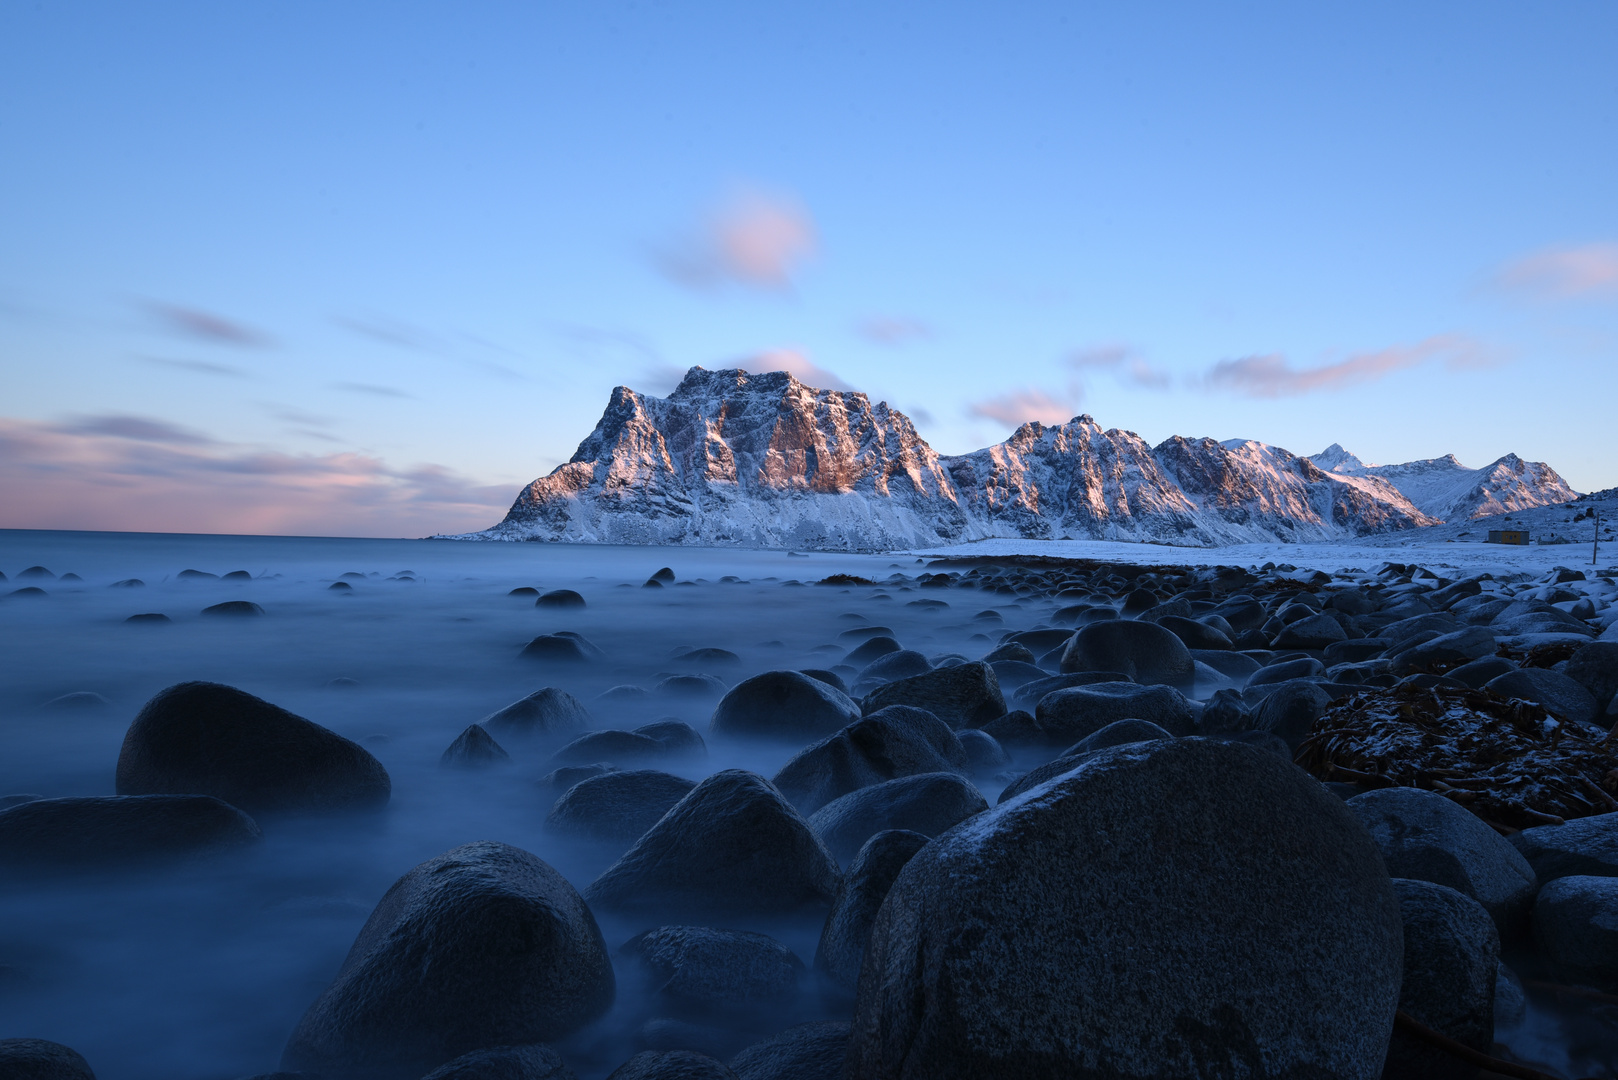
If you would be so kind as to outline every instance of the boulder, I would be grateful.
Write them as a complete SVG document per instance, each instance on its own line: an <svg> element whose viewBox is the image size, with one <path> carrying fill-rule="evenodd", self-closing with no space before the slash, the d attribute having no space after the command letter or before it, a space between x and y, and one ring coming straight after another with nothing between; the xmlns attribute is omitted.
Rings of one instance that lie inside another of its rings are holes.
<svg viewBox="0 0 1618 1080"><path fill-rule="evenodd" d="M1191 653L1195 662L1204 664L1218 672L1223 676L1238 683L1243 683L1261 667L1258 661L1240 652L1205 649L1191 649Z"/></svg>
<svg viewBox="0 0 1618 1080"><path fill-rule="evenodd" d="M1499 935L1488 913L1475 901L1450 888L1420 880L1395 878L1392 885L1399 900L1403 929L1404 956L1399 1008L1416 1020L1480 1053L1489 1053L1494 1042L1494 1002L1500 950ZM1472 1080L1478 1075L1476 1067L1395 1029L1382 1075L1383 1080Z"/></svg>
<svg viewBox="0 0 1618 1080"><path fill-rule="evenodd" d="M236 618L261 616L266 613L261 606L253 602L237 600L215 604L202 609L200 615L216 618Z"/></svg>
<svg viewBox="0 0 1618 1080"><path fill-rule="evenodd" d="M1153 722L1136 719L1127 719L1115 722L1085 737L1065 751L1063 756L1069 756L1133 742L1143 742L1176 737L1171 732Z"/></svg>
<svg viewBox="0 0 1618 1080"><path fill-rule="evenodd" d="M1215 627L1190 618L1170 615L1156 621L1158 625L1168 630L1181 640L1189 650L1231 650L1234 646L1230 637Z"/></svg>
<svg viewBox="0 0 1618 1080"><path fill-rule="evenodd" d="M577 1080L575 1073L568 1068L556 1052L541 1044L530 1044L523 1046L506 1046L475 1050L460 1056L434 1070L421 1080Z"/></svg>
<svg viewBox="0 0 1618 1080"><path fill-rule="evenodd" d="M1262 667L1248 678L1247 686L1254 687L1323 675L1325 668L1319 660L1312 657L1302 657L1294 659L1269 663Z"/></svg>
<svg viewBox="0 0 1618 1080"><path fill-rule="evenodd" d="M1561 672L1543 668L1521 668L1496 677L1485 684L1484 689L1506 698L1518 698L1539 703L1555 718L1575 724L1593 724L1599 715L1594 697L1580 684Z"/></svg>
<svg viewBox="0 0 1618 1080"><path fill-rule="evenodd" d="M256 843L262 835L255 821L236 808L208 795L148 795L33 799L0 811L0 867L12 872L103 868L111 866L142 866L189 854L233 849Z"/></svg>
<svg viewBox="0 0 1618 1080"><path fill-rule="evenodd" d="M1272 639L1272 647L1279 649L1323 649L1332 644L1347 639L1347 634L1336 618L1322 614L1312 614L1289 623Z"/></svg>
<svg viewBox="0 0 1618 1080"><path fill-rule="evenodd" d="M1316 721L1331 707L1332 699L1327 690L1315 682L1303 680L1280 683L1259 703L1253 714L1255 728L1275 735L1283 740L1294 751L1308 735Z"/></svg>
<svg viewBox="0 0 1618 1080"><path fill-rule="evenodd" d="M650 1050L636 1054L608 1076L607 1080L736 1080L734 1073L723 1063L706 1055L687 1050Z"/></svg>
<svg viewBox="0 0 1618 1080"><path fill-rule="evenodd" d="M591 910L562 876L532 854L501 843L484 841L463 845L417 866L392 885L360 932L335 979L308 1009L291 1035L281 1061L282 1069L366 1080L414 1080L469 1051L552 1041L568 1036L605 1013L614 1000L615 984L610 959Z"/></svg>
<svg viewBox="0 0 1618 1080"><path fill-rule="evenodd" d="M1066 746L1122 719L1137 719L1149 721L1177 735L1190 735L1194 732L1195 712L1190 703L1180 692L1166 685L1143 685L1131 682L1095 684L1056 691L1041 699L1035 710L1036 721L1049 746Z"/></svg>
<svg viewBox="0 0 1618 1080"><path fill-rule="evenodd" d="M845 663L856 666L864 666L886 655L898 652L902 649L896 638L884 635L877 635L867 639L848 653L844 658Z"/></svg>
<svg viewBox="0 0 1618 1080"><path fill-rule="evenodd" d="M927 710L904 706L889 706L862 718L793 756L771 780L801 813L812 813L831 801L863 787L905 776L939 772L965 772L967 764L966 750L952 729Z"/></svg>
<svg viewBox="0 0 1618 1080"><path fill-rule="evenodd" d="M1510 836L1507 840L1525 857L1540 883L1568 876L1601 876L1618 877L1618 814L1608 813L1570 820L1562 824L1531 827Z"/></svg>
<svg viewBox="0 0 1618 1080"><path fill-rule="evenodd" d="M717 705L710 723L710 733L717 737L792 740L816 739L831 735L860 716L860 707L851 699L825 683L795 671L779 670L764 673L742 681L728 691Z"/></svg>
<svg viewBox="0 0 1618 1080"><path fill-rule="evenodd" d="M992 667L984 662L971 662L941 668L889 683L874 690L862 699L860 709L869 715L891 705L905 705L929 711L953 728L977 727L1006 713L1005 701Z"/></svg>
<svg viewBox="0 0 1618 1080"><path fill-rule="evenodd" d="M1488 656L1467 663L1446 672L1446 676L1474 689L1480 689L1488 682L1498 676L1517 669L1518 665L1509 659L1498 656Z"/></svg>
<svg viewBox="0 0 1618 1080"><path fill-rule="evenodd" d="M1618 641L1603 640L1584 645L1568 659L1563 674L1580 684L1595 700L1598 710L1605 712L1618 692Z"/></svg>
<svg viewBox="0 0 1618 1080"><path fill-rule="evenodd" d="M923 1078L1101 1076L1160 1077L1259 1075L1374 1079L1381 1069L1401 985L1401 932L1398 902L1375 847L1339 800L1294 766L1255 749L1203 739L1180 739L1101 750L1069 773L1000 805L928 844L902 869L876 919L861 975L848 1052L847 1076Z"/></svg>
<svg viewBox="0 0 1618 1080"><path fill-rule="evenodd" d="M652 770L604 772L577 782L557 799L544 821L543 828L548 833L615 845L622 849L634 843L697 786L696 782L664 772Z"/></svg>
<svg viewBox="0 0 1618 1080"><path fill-rule="evenodd" d="M914 650L898 650L882 656L866 665L859 673L859 683L877 682L882 683L921 675L931 670L932 666L924 654Z"/></svg>
<svg viewBox="0 0 1618 1080"><path fill-rule="evenodd" d="M797 997L805 966L790 949L765 934L700 926L665 926L641 933L628 941L619 951L638 960L644 970L646 987L659 1014L701 1021L714 1019L731 1026L791 1007Z"/></svg>
<svg viewBox="0 0 1618 1080"><path fill-rule="evenodd" d="M900 829L916 832L929 837L937 836L966 819L988 808L985 798L969 781L953 773L942 772L902 777L852 792L825 805L810 816L808 822L839 862L849 862L870 837L881 831Z"/></svg>
<svg viewBox="0 0 1618 1080"><path fill-rule="evenodd" d="M772 784L758 775L740 770L725 770L708 777L672 808L623 855L585 890L585 898L598 910L662 918L677 917L691 921L765 919L814 909L825 910L835 897L840 876L836 862L808 824Z"/></svg>
<svg viewBox="0 0 1618 1080"><path fill-rule="evenodd" d="M187 682L168 687L149 700L126 732L116 769L116 789L119 795L209 794L253 814L284 812L322 812L377 809L387 804L392 786L385 768L363 747L323 727L231 686L206 682Z"/></svg>
<svg viewBox="0 0 1618 1080"><path fill-rule="evenodd" d="M1361 822L1384 857L1390 875L1426 881L1452 888L1481 904L1495 922L1503 938L1509 939L1519 928L1537 887L1536 875L1525 858L1512 844L1460 805L1439 794L1415 788L1394 787L1375 790L1351 798L1344 804Z"/></svg>
<svg viewBox="0 0 1618 1080"><path fill-rule="evenodd" d="M581 609L587 606L583 596L574 590L564 589L558 589L545 592L534 602L536 607L568 609Z"/></svg>
<svg viewBox="0 0 1618 1080"><path fill-rule="evenodd" d="M464 769L479 769L512 763L511 757L490 735L480 724L473 724L468 726L442 754L439 763L441 767Z"/></svg>
<svg viewBox="0 0 1618 1080"><path fill-rule="evenodd" d="M554 743L567 741L588 730L594 722L586 707L572 695L558 688L546 687L496 711L481 721L482 726L497 738L511 741L534 740Z"/></svg>
<svg viewBox="0 0 1618 1080"><path fill-rule="evenodd" d="M595 659L582 642L574 637L557 634L547 634L534 637L524 646L519 655L522 659L549 664L583 664Z"/></svg>
<svg viewBox="0 0 1618 1080"><path fill-rule="evenodd" d="M1046 695L1058 690L1104 682L1123 682L1132 681L1123 672L1081 672L1057 675L1024 684L1015 691L1015 700L1032 708Z"/></svg>
<svg viewBox="0 0 1618 1080"><path fill-rule="evenodd" d="M1078 631L1068 643L1061 662L1061 672L1117 671L1144 685L1165 684L1185 692L1192 691L1195 676L1193 660L1185 644L1170 631L1155 623L1127 621L1093 623Z"/></svg>
<svg viewBox="0 0 1618 1080"><path fill-rule="evenodd" d="M663 756L666 748L660 741L646 735L631 731L609 729L584 733L550 755L549 764L558 767L599 762L610 762L621 765L645 763Z"/></svg>
<svg viewBox="0 0 1618 1080"><path fill-rule="evenodd" d="M991 777L1010 767L1012 759L999 742L987 732L980 729L962 729L957 735L965 753L968 774L977 777Z"/></svg>
<svg viewBox="0 0 1618 1080"><path fill-rule="evenodd" d="M10 1080L95 1080L94 1073L86 1060L78 1053L65 1045L41 1039L25 1038L0 1038L0 1076Z"/></svg>
<svg viewBox="0 0 1618 1080"><path fill-rule="evenodd" d="M1252 713L1237 690L1221 688L1204 705L1197 723L1199 734L1218 735L1253 730L1255 723Z"/></svg>
<svg viewBox="0 0 1618 1080"><path fill-rule="evenodd" d="M631 733L656 740L663 748L664 753L670 757L696 761L705 760L707 756L707 745L698 731L689 724L671 717L652 722L635 729Z"/></svg>
<svg viewBox="0 0 1618 1080"><path fill-rule="evenodd" d="M813 966L837 989L851 998L856 990L862 961L876 915L895 878L911 857L929 842L929 837L918 832L903 830L886 830L871 836L860 849L848 867L831 911L822 930Z"/></svg>
<svg viewBox="0 0 1618 1080"><path fill-rule="evenodd" d="M1429 670L1434 665L1457 666L1494 655L1498 645L1493 634L1482 626L1468 626L1463 629L1436 637L1402 650L1389 657L1389 672L1396 676Z"/></svg>
<svg viewBox="0 0 1618 1080"><path fill-rule="evenodd" d="M1554 879L1540 890L1532 909L1532 935L1542 957L1549 963L1558 978L1609 992L1618 991L1618 878L1577 875Z"/></svg>
<svg viewBox="0 0 1618 1080"><path fill-rule="evenodd" d="M729 1063L738 1080L843 1080L850 1026L846 1021L817 1021L789 1028L743 1050Z"/></svg>

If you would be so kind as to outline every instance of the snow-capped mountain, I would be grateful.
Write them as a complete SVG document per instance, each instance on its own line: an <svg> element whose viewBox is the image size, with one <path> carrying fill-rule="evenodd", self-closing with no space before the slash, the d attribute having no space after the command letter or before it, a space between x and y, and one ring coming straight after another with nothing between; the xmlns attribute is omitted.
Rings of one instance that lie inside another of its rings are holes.
<svg viewBox="0 0 1618 1080"><path fill-rule="evenodd" d="M921 438L906 415L861 393L814 389L787 373L692 368L668 398L656 398L618 386L598 424L568 463L527 486L499 525L461 538L650 544L729 544L847 550L923 547L994 537L1127 539L1193 545L1342 538L1433 524L1393 477L1382 477L1337 446L1312 459L1254 441L1171 438L1153 449L1135 433L1101 427L1087 414L1059 425L1024 424L1006 441L959 457L939 455Z"/></svg>
<svg viewBox="0 0 1618 1080"><path fill-rule="evenodd" d="M1446 521L1467 520L1571 501L1578 496L1552 468L1543 462L1528 462L1510 453L1481 469L1468 469L1452 455L1394 465L1367 465L1336 443L1310 459L1320 468L1343 476L1381 479L1393 485L1427 516Z"/></svg>

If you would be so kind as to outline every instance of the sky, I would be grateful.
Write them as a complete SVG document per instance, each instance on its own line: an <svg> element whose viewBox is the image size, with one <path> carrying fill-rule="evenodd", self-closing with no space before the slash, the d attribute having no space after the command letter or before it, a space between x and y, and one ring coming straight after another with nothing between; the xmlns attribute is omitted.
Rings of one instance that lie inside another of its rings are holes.
<svg viewBox="0 0 1618 1080"><path fill-rule="evenodd" d="M1308 455L1336 441L1371 463L1454 455L1477 468L1508 452L1549 463L1581 492L1618 485L1612 422L1618 367L1618 4L1278 4L426 3L0 3L0 527L394 536L463 531L495 524L522 485L569 459L618 385L664 395L690 365L790 370L815 386L863 391L906 412L940 453L962 453L1006 438L1020 422L1088 415L1156 443L1172 435L1257 439Z"/></svg>

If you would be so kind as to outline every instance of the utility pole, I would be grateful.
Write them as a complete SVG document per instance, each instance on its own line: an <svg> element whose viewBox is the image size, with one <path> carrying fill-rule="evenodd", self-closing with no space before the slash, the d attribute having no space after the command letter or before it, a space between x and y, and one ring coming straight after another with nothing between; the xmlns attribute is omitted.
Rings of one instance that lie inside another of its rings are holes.
<svg viewBox="0 0 1618 1080"><path fill-rule="evenodd" d="M1599 544L1600 515L1598 510L1594 510L1594 531L1592 549L1592 566L1596 565L1598 556Z"/></svg>

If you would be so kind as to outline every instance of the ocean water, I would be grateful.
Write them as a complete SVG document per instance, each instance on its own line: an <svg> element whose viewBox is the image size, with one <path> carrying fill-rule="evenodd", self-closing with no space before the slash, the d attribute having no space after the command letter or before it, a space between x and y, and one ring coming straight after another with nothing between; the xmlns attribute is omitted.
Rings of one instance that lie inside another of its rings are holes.
<svg viewBox="0 0 1618 1080"><path fill-rule="evenodd" d="M640 708L607 707L593 699L615 684L654 687L667 674L708 671L729 684L766 669L832 666L841 653L837 634L866 622L892 627L907 648L981 656L1008 626L1032 626L1045 612L953 593L944 612L906 607L916 591L804 585L841 572L875 579L919 569L914 558L703 549L662 549L429 541L0 531L0 595L31 584L48 595L0 600L0 794L113 795L115 765L125 730L146 699L173 683L201 678L237 686L362 743L385 764L393 780L392 804L379 818L264 819L265 842L249 850L141 874L113 873L0 889L0 1037L46 1037L77 1048L104 1080L213 1080L273 1069L289 1031L332 976L375 903L396 878L420 862L469 841L493 839L533 851L582 889L620 852L557 842L540 829L553 797L534 784L549 769L548 750L509 745L515 767L467 774L439 768L439 755L467 725L545 685L560 686L588 705L599 728L627 728L672 715L705 732L714 701L666 698ZM620 963L620 1008L566 1050L582 1076L603 1075L628 1055L625 1026L637 1021L634 981ZM565 630L583 633L607 658L587 667L537 669L517 655L532 636ZM798 747L741 748L711 741L707 764L667 767L694 780L727 766L772 774ZM543 609L509 591L520 586L575 589L587 599L584 610ZM693 667L672 656L683 647L719 647L739 654L738 665ZM811 965L819 923L780 927L782 940ZM262 605L262 618L203 618L202 607L237 598ZM74 691L99 694L106 706L63 710L47 703ZM602 922L610 949L647 927ZM252 581L181 579L188 568L218 575L245 569ZM650 590L642 582L666 564L682 584ZM128 615L166 613L172 624L128 624ZM18 572L38 564L59 577L19 581ZM346 594L329 589L344 573L361 575ZM1007 622L971 618L991 605ZM812 993L799 1020L817 1016Z"/></svg>

